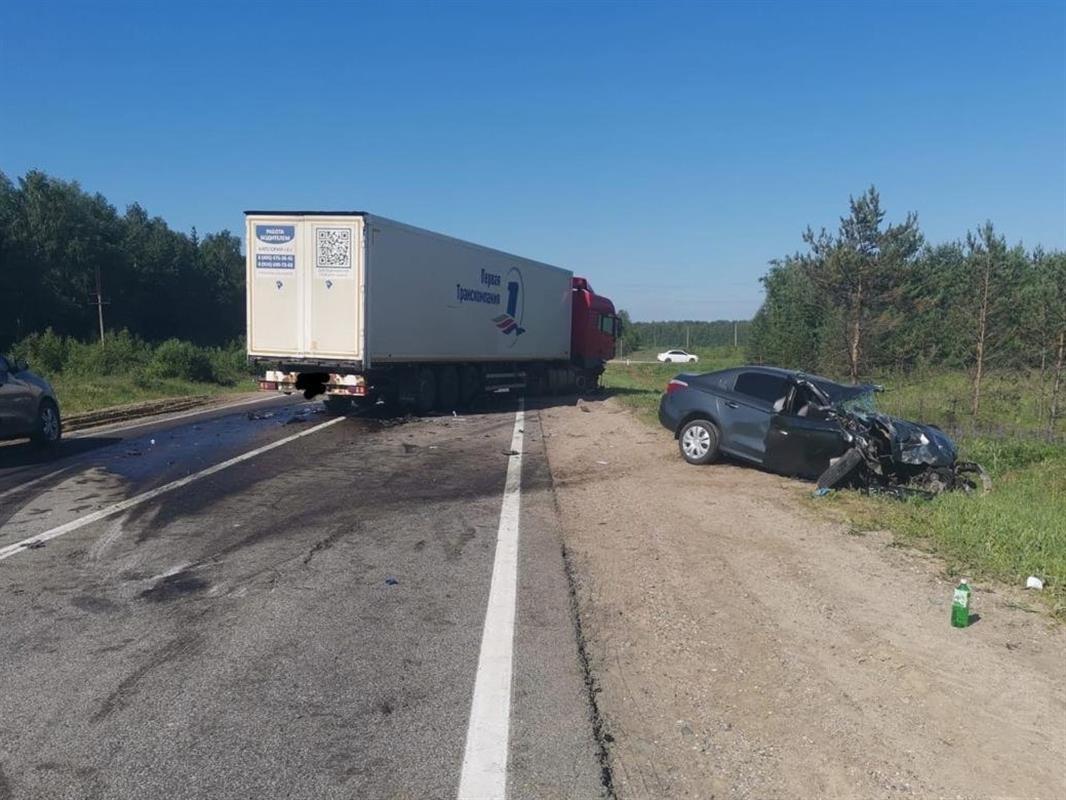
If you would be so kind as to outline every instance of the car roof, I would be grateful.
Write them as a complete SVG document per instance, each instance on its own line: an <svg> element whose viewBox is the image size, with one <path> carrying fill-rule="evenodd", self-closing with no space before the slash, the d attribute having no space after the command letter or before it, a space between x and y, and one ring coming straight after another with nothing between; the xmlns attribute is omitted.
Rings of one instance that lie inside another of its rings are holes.
<svg viewBox="0 0 1066 800"><path fill-rule="evenodd" d="M807 380L815 384L832 395L851 395L858 391L864 391L874 388L872 384L859 384L855 385L843 384L825 377L805 372L801 370L795 370L766 365L743 365L702 374L706 376L722 376L733 375L743 372L754 372L794 380Z"/></svg>

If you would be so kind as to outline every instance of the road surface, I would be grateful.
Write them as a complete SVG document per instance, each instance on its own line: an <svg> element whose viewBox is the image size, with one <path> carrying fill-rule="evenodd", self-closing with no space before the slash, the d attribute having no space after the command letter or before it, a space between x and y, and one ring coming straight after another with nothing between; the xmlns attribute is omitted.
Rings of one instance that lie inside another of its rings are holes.
<svg viewBox="0 0 1066 800"><path fill-rule="evenodd" d="M468 415L405 420L327 417L316 403L276 397L237 408L218 408L79 433L46 455L23 444L0 447L0 798L440 798L487 793L502 785L512 798L602 797L600 751L595 741L537 409L517 418L514 399ZM506 542L517 547L508 578Z"/></svg>

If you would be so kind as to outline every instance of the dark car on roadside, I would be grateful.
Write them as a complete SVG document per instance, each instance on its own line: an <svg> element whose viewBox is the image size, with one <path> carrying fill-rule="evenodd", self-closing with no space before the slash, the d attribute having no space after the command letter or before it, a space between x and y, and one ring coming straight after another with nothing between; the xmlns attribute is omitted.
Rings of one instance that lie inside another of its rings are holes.
<svg viewBox="0 0 1066 800"><path fill-rule="evenodd" d="M31 372L24 360L0 355L0 440L28 438L39 444L45 445L57 442L62 435L62 425L58 400L52 386L43 378Z"/></svg>
<svg viewBox="0 0 1066 800"><path fill-rule="evenodd" d="M659 419L678 439L682 456L691 464L708 464L723 454L759 465L774 472L813 479L822 474L831 462L852 448L851 439L839 423L832 409L844 403L861 402L879 388L871 385L843 385L822 377L774 367L747 366L700 374L681 373L669 382L660 404Z"/></svg>

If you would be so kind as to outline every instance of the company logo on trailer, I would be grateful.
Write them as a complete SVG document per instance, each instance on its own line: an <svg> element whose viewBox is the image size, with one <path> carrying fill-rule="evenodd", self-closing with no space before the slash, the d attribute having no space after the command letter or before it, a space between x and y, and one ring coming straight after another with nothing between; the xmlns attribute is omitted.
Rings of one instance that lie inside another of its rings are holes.
<svg viewBox="0 0 1066 800"><path fill-rule="evenodd" d="M256 238L260 241L266 244L282 244L287 243L293 240L295 235L295 226L291 225L256 225Z"/></svg>
<svg viewBox="0 0 1066 800"><path fill-rule="evenodd" d="M514 334L515 339L527 330L522 326L524 311L524 287L521 272L516 268L512 268L506 276L507 298L507 308L506 313L496 316L493 321L502 334L507 335Z"/></svg>

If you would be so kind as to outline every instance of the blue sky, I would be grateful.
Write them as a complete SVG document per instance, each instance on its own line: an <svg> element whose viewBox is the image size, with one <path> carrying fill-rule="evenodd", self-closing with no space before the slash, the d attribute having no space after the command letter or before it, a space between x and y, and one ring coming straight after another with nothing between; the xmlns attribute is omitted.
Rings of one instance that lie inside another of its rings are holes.
<svg viewBox="0 0 1066 800"><path fill-rule="evenodd" d="M1066 3L534 3L333 4L319 3L6 3L0 4L0 170L13 177L35 167L103 193L120 208L136 200L180 229L240 231L245 208L361 208L575 270L637 319L748 318L757 308L767 261L800 248L804 226L835 226L850 196L875 183L892 220L916 209L929 240L953 239L991 218L1010 241L1066 249Z"/></svg>

